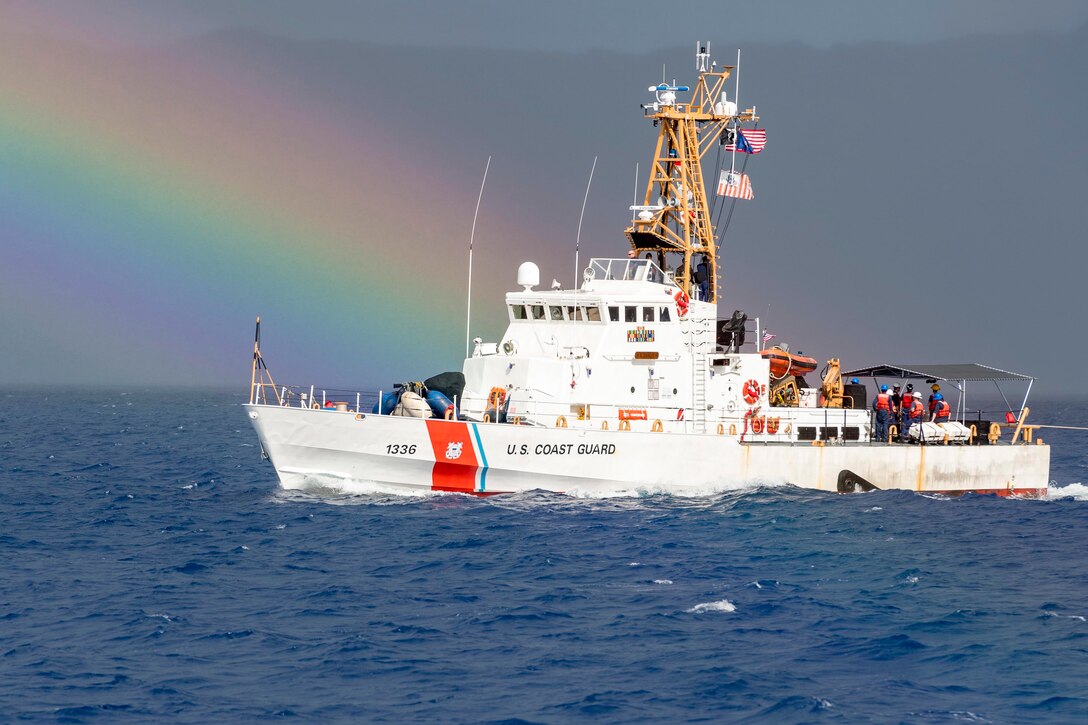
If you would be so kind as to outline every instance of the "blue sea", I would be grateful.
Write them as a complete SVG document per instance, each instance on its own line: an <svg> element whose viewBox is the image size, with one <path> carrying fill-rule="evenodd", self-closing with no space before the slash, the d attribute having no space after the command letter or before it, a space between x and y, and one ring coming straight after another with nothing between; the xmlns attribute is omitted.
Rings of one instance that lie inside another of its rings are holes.
<svg viewBox="0 0 1088 725"><path fill-rule="evenodd" d="M837 495L780 486L713 492L691 497L656 495L586 499L539 493L479 499L451 494L417 498L281 491L234 393L137 390L0 392L0 722L94 723L401 722L542 723L595 722L1088 723L1088 539L1088 432L1051 431L1053 495L1045 501L969 495L956 499L901 492ZM1035 403L1037 422L1088 425L1088 404Z"/></svg>

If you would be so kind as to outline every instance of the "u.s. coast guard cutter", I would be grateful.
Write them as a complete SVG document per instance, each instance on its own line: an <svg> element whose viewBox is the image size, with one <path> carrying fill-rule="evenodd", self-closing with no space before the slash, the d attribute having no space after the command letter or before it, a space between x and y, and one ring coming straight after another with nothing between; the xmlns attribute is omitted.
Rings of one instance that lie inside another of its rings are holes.
<svg viewBox="0 0 1088 725"><path fill-rule="evenodd" d="M1012 421L969 423L960 405L956 423L915 425L909 444L876 439L863 387L844 385L838 359L830 360L815 387L804 381L817 362L778 348L745 345L744 318L718 319L719 283L715 237L702 162L711 150L753 151L745 126L759 123L754 107L743 111L727 99L726 84L735 67L709 65L701 47L695 87L656 85L643 113L659 130L643 204L633 206L626 257L590 260L579 288L539 290L539 269L529 261L517 269L518 290L505 295L510 324L500 341L477 343L448 395L406 388L371 405L363 397L275 386L256 342L248 414L284 487L375 485L408 493L430 490L490 494L537 489L586 492L710 490L754 483L787 482L798 486L840 492L878 488L947 493L1045 494L1049 476L1049 449L1024 424L1024 407ZM884 366L879 375L960 381L1023 376L976 366ZM717 179L719 196L745 198L751 188L732 163Z"/></svg>

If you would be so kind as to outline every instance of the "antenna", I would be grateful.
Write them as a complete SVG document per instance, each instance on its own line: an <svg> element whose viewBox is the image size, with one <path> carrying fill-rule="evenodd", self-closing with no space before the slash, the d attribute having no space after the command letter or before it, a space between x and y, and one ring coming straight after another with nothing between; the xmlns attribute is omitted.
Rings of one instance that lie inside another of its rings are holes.
<svg viewBox="0 0 1088 725"><path fill-rule="evenodd" d="M466 325L466 348L465 357L469 357L469 351L471 315L472 271L474 236L478 214L490 164L491 156L489 155L483 176L474 215L470 236L470 240L468 262L468 281L467 302Z"/></svg>
<svg viewBox="0 0 1088 725"><path fill-rule="evenodd" d="M587 202L590 188L593 178L598 157L595 156L588 181L581 212L579 220L576 243L574 289L578 291L579 268L580 238L582 223Z"/></svg>
<svg viewBox="0 0 1088 725"><path fill-rule="evenodd" d="M738 47L737 54L737 61L735 85L735 96L734 101L737 105L738 113L741 109L739 102L739 85L740 71L741 51Z"/></svg>
<svg viewBox="0 0 1088 725"><path fill-rule="evenodd" d="M710 58L710 45L709 40L705 45L700 41L696 41L696 70L701 73L708 71L708 65Z"/></svg>
<svg viewBox="0 0 1088 725"><path fill-rule="evenodd" d="M631 209L632 213L632 223L636 217L636 211L635 207L638 202L638 185L639 165L637 161L636 164L634 182L633 200Z"/></svg>
<svg viewBox="0 0 1088 725"><path fill-rule="evenodd" d="M741 111L741 107L739 103L739 87L740 67L741 51L738 47L737 54L736 79L735 84L735 95L734 102L737 107L737 114L739 115ZM731 159L731 175L735 174L735 162L739 138L734 141ZM734 129L738 129L738 123L735 116L733 122Z"/></svg>

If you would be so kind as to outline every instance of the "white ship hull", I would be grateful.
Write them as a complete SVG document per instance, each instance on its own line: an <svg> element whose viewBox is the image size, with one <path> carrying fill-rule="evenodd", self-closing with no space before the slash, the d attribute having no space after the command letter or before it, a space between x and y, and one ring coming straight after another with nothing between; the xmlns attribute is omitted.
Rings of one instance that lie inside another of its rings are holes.
<svg viewBox="0 0 1088 725"><path fill-rule="evenodd" d="M431 490L483 495L539 490L567 493L604 494L620 491L689 493L757 484L786 483L810 489L845 492L873 488L947 494L971 492L1042 497L1047 491L1050 448L1044 445L896 445L861 443L817 445L800 443L744 442L728 435L538 427L387 416L265 405L245 406L283 487L292 489L331 485L351 489L354 484L413 494Z"/></svg>

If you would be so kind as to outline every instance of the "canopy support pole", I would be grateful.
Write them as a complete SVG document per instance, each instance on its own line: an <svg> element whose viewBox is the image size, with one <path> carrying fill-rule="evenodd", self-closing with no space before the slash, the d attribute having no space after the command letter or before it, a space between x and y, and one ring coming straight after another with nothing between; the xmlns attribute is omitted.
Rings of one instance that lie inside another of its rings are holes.
<svg viewBox="0 0 1088 725"><path fill-rule="evenodd" d="M1022 417L1023 413L1026 408L1027 401L1031 391L1032 386L1034 382L1034 378L1032 378L1029 383L1020 410L1020 415L1018 415L1018 420Z"/></svg>

